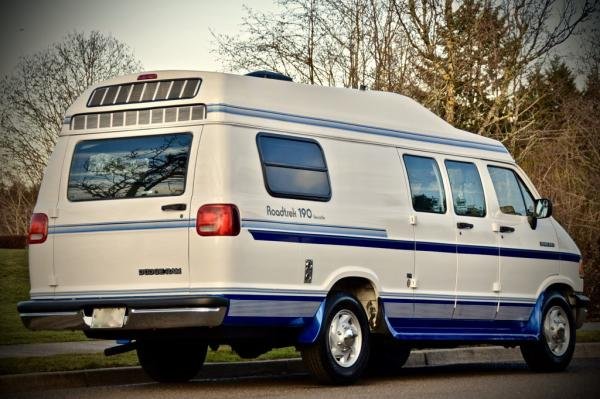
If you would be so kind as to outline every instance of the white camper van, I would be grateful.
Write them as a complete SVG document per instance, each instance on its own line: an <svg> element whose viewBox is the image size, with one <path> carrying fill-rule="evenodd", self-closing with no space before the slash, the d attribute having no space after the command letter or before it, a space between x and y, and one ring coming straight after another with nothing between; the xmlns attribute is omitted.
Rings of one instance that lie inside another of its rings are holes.
<svg viewBox="0 0 600 399"><path fill-rule="evenodd" d="M191 71L160 71L120 77L89 88L69 109L42 184L29 231L31 299L17 306L24 324L31 329L77 329L94 338L126 340L108 354L136 349L142 367L157 381L179 381L191 379L202 366L208 348L228 343L243 358L253 358L275 347L296 345L301 351L309 370L324 383L351 383L368 367L401 367L414 347L491 342L520 347L531 369L549 371L564 370L573 355L576 329L583 324L589 300L584 295L580 252L565 230L553 219L551 201L543 199L500 142L454 128L411 99L397 94L296 84L277 74L261 73L262 77Z"/></svg>

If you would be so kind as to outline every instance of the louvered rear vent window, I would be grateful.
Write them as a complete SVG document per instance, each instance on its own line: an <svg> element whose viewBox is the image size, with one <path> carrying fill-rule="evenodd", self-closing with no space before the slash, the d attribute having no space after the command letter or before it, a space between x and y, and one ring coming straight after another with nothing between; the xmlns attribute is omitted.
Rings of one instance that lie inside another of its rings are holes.
<svg viewBox="0 0 600 399"><path fill-rule="evenodd" d="M93 91L88 101L87 107L106 106L124 104L128 104L158 101L164 101L182 99L189 99L195 97L198 92L201 83L201 79L177 79L175 80L167 80L130 83L119 85L99 87Z"/></svg>
<svg viewBox="0 0 600 399"><path fill-rule="evenodd" d="M206 114L206 110L204 105L192 105L131 110L100 113L84 114L75 115L71 120L71 130L98 129L126 127L144 125L155 125L167 123L184 122L204 119Z"/></svg>

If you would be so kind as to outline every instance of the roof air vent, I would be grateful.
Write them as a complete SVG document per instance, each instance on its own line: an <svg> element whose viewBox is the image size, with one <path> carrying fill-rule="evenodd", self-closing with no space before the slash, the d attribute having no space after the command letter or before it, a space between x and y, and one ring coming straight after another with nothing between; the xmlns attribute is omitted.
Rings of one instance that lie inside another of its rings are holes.
<svg viewBox="0 0 600 399"><path fill-rule="evenodd" d="M262 71L256 71L248 73L244 76L249 76L262 78L278 80L285 81L293 81L292 78L283 74L276 72L264 70L260 70Z"/></svg>
<svg viewBox="0 0 600 399"><path fill-rule="evenodd" d="M138 76L139 82L124 83L117 85L98 87L92 93L88 101L87 107L107 106L161 101L188 99L195 97L198 92L202 80L198 78L165 80L148 80L156 77L156 74L143 74Z"/></svg>

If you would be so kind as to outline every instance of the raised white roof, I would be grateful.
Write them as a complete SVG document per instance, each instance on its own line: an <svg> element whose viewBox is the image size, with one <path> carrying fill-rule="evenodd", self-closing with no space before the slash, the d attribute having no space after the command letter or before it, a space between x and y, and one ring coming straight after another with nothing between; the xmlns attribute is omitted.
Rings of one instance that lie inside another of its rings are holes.
<svg viewBox="0 0 600 399"><path fill-rule="evenodd" d="M347 138L401 145L409 144L412 148L435 149L439 151L509 162L514 162L505 147L498 141L455 128L415 101L403 95L385 92L328 87L223 73L196 71L151 71L143 73L156 73L158 80L201 77L202 81L197 97L185 100L130 104L115 106L87 107L87 102L93 90L98 87L134 82L140 74L131 74L105 81L86 90L67 111L67 117L78 114L188 104L207 104L207 120L247 123L272 129L283 123L287 126L304 125L320 126L325 132L341 131L339 135Z"/></svg>

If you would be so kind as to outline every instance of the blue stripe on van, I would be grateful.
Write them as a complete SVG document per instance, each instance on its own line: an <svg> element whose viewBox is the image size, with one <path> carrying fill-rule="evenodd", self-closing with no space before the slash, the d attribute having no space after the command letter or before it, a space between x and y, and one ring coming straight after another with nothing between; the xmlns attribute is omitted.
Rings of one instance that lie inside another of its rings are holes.
<svg viewBox="0 0 600 399"><path fill-rule="evenodd" d="M564 261L573 262L580 262L581 258L582 257L577 254L567 253L560 253L560 260Z"/></svg>
<svg viewBox="0 0 600 399"><path fill-rule="evenodd" d="M115 222L110 222L86 224L78 224L58 225L51 227L49 234L63 234L89 232L99 232L129 230L143 230L152 229L175 228L195 227L195 219L188 220L176 219L168 220L129 221ZM387 237L387 233L385 229L381 229L361 227L330 225L258 220L252 219L242 219L242 227L257 229L282 229L294 231L308 231L326 234L351 235L362 236L383 237Z"/></svg>
<svg viewBox="0 0 600 399"><path fill-rule="evenodd" d="M422 340L493 341L526 340L533 340L537 339L537 333L533 332L528 320L467 320L445 319L431 319L387 318L386 320L391 328L392 333L395 338L405 340Z"/></svg>
<svg viewBox="0 0 600 399"><path fill-rule="evenodd" d="M195 220L177 219L171 219L169 220L130 221L103 223L81 224L58 225L50 227L48 234L66 234L77 233L100 232L138 230L180 228L195 227Z"/></svg>
<svg viewBox="0 0 600 399"><path fill-rule="evenodd" d="M310 224L265 221L246 219L241 223L252 235L254 239L265 241L295 242L299 243L348 246L403 250L413 250L430 252L453 253L539 259L559 260L571 262L579 262L581 258L578 254L552 251L467 245L457 245L453 243L417 242L406 240L393 240L387 238L387 232L383 229L364 228L360 227ZM64 234L140 230L182 228L195 228L195 220L169 219L171 220L130 221L106 223L59 225L54 226L49 229L49 234Z"/></svg>
<svg viewBox="0 0 600 399"><path fill-rule="evenodd" d="M254 239L264 241L292 242L310 244L333 245L403 250L412 250L432 252L455 253L497 256L538 259L549 259L579 262L580 256L575 254L559 252L509 248L504 248L468 245L458 245L450 243L417 242L405 240L399 240L333 235L327 235L299 232L258 230L248 229Z"/></svg>
<svg viewBox="0 0 600 399"><path fill-rule="evenodd" d="M455 243L444 243L422 242L415 242L415 247L416 251L429 252L456 253L457 248Z"/></svg>
<svg viewBox="0 0 600 399"><path fill-rule="evenodd" d="M367 238L348 236L323 235L319 234L294 232L276 231L256 230L250 229L249 231L255 240L269 241L292 242L298 243L315 244L335 245L376 248L414 250L415 244L411 241L406 241L371 238Z"/></svg>
<svg viewBox="0 0 600 399"><path fill-rule="evenodd" d="M387 237L387 232L385 229L381 229L358 227L333 225L315 224L260 220L256 219L242 219L242 227L250 229L279 230L291 231L308 232L328 234L334 234L348 236L352 236Z"/></svg>
<svg viewBox="0 0 600 399"><path fill-rule="evenodd" d="M286 122L298 123L321 127L332 128L375 135L405 139L416 141L477 149L509 154L505 146L492 144L476 143L466 140L435 136L400 130L381 128L364 125L319 118L291 114L259 109L250 108L218 103L216 104L207 104L207 113L218 112L246 116L264 118Z"/></svg>
<svg viewBox="0 0 600 399"><path fill-rule="evenodd" d="M512 248L504 248L500 247L500 256L505 257L514 257L525 258L540 259L557 260L561 260L561 252L556 252L537 250L528 250Z"/></svg>
<svg viewBox="0 0 600 399"><path fill-rule="evenodd" d="M471 246L458 246L456 251L460 254L475 254L482 255L499 256L500 252L498 247L478 246L473 245Z"/></svg>
<svg viewBox="0 0 600 399"><path fill-rule="evenodd" d="M309 302L320 301L326 298L326 294L306 295L306 291L303 292L304 295L283 295L277 294L273 295L267 294L233 294L227 293L222 295L231 300L242 300L265 301L280 301L303 302Z"/></svg>

